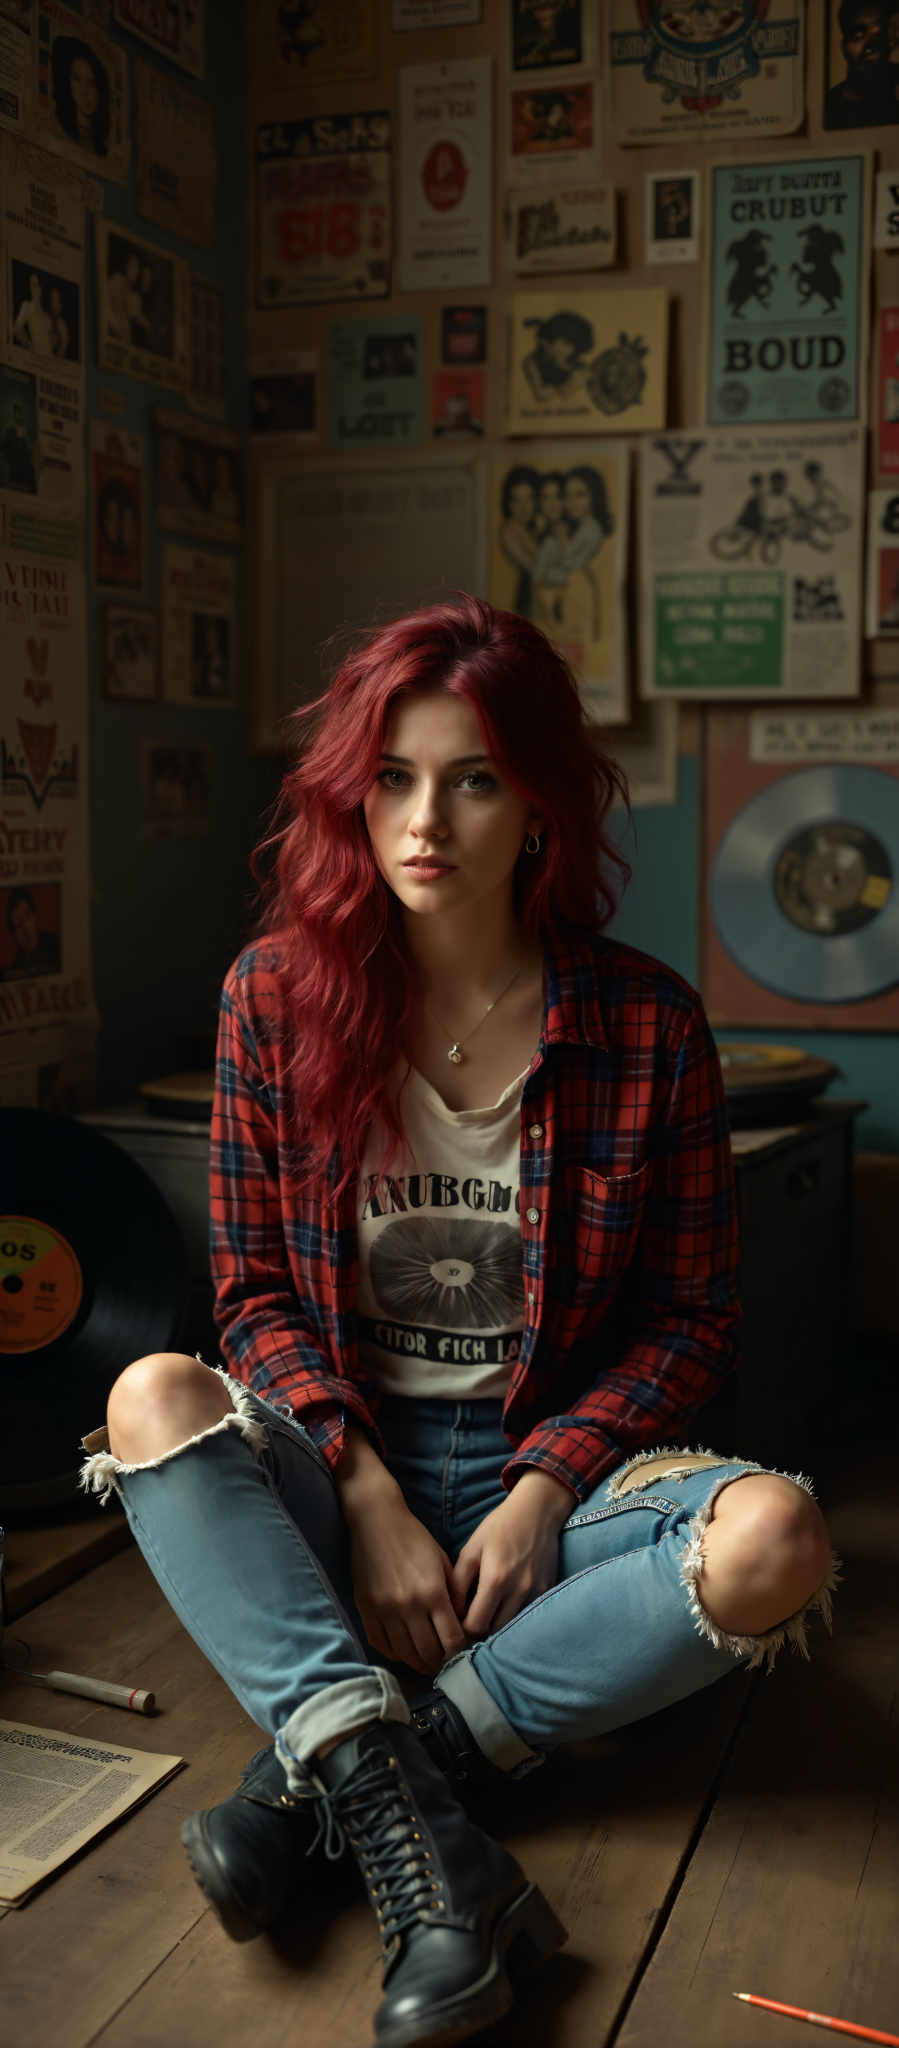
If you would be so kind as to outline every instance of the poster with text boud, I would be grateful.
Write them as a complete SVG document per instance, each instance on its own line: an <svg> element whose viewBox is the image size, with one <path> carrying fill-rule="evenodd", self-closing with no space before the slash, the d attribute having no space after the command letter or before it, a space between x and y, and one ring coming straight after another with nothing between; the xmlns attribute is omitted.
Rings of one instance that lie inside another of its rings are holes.
<svg viewBox="0 0 899 2048"><path fill-rule="evenodd" d="M870 160L860 154L712 166L711 181L706 414L709 424L850 420L864 417L867 338L868 235Z"/></svg>
<svg viewBox="0 0 899 2048"><path fill-rule="evenodd" d="M711 140L718 135L758 139L795 132L804 113L804 0L743 0L741 5L665 7L650 0L609 0L608 55L613 130L619 143L648 145L688 136Z"/></svg>

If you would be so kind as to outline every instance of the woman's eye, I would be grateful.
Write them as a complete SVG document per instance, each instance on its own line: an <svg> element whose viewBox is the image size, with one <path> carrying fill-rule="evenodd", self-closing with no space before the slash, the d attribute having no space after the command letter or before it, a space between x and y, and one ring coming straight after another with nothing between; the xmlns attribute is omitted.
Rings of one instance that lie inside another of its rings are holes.
<svg viewBox="0 0 899 2048"><path fill-rule="evenodd" d="M377 778L378 782L387 789L395 789L401 786L408 779L403 771L395 768L386 768L380 772Z"/></svg>
<svg viewBox="0 0 899 2048"><path fill-rule="evenodd" d="M474 770L467 772L462 781L475 786L474 793L481 793L494 789L496 786L494 778L484 771Z"/></svg>

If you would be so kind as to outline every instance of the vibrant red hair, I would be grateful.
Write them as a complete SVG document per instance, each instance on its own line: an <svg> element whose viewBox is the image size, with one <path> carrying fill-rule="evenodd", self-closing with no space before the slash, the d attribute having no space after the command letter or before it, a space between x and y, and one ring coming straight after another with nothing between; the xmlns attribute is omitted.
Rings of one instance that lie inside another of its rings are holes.
<svg viewBox="0 0 899 2048"><path fill-rule="evenodd" d="M284 941L281 968L286 1026L295 1049L290 1065L297 1145L311 1181L337 1162L339 1187L357 1176L368 1127L379 1114L393 1146L404 1140L388 1085L415 996L414 969L404 941L400 904L375 864L362 804L379 771L387 724L399 700L410 693L442 689L471 702L488 750L502 775L545 819L542 852L535 858L521 854L515 870L515 901L522 932L537 941L558 922L600 930L617 908L607 864L616 865L622 889L631 869L606 832L606 818L617 791L630 812L625 775L590 731L570 668L541 631L527 620L461 593L371 629L343 658L324 697L292 714L290 724L303 749L282 783L269 832L254 855L254 874L263 881L259 933Z"/></svg>

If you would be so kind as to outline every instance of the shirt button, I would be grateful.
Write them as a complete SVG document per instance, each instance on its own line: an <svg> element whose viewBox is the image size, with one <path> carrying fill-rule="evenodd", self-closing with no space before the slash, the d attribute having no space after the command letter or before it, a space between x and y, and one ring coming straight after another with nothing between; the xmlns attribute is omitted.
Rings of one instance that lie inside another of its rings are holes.
<svg viewBox="0 0 899 2048"><path fill-rule="evenodd" d="M528 1222L532 1224L539 1224L540 1217L540 1213L538 1209L531 1207L526 1212Z"/></svg>
<svg viewBox="0 0 899 2048"><path fill-rule="evenodd" d="M537 1139L541 1138L544 1134L544 1126L538 1122L529 1127L529 1134L532 1138Z"/></svg>

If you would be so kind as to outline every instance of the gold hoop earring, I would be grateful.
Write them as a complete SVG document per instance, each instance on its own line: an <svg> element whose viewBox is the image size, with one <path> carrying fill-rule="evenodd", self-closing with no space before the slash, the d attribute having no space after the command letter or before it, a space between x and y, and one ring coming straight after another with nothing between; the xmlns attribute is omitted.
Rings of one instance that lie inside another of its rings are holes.
<svg viewBox="0 0 899 2048"><path fill-rule="evenodd" d="M525 849L529 854L534 855L539 854L541 847L541 841L538 834L529 833L525 843Z"/></svg>

